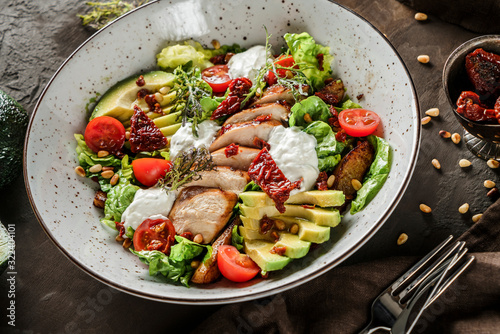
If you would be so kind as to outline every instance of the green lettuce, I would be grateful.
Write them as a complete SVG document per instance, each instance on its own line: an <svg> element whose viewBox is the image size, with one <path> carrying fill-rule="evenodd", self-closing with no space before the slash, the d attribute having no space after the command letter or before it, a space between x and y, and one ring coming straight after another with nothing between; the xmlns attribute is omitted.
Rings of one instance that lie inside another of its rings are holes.
<svg viewBox="0 0 500 334"><path fill-rule="evenodd" d="M346 144L342 142L336 141L335 134L330 126L326 123L322 121L316 121L309 124L303 131L315 137L317 141L316 151L318 158L318 167L320 171L333 171L335 167L341 160L341 153L345 150Z"/></svg>
<svg viewBox="0 0 500 334"><path fill-rule="evenodd" d="M244 246L243 247L244 238L239 234L237 225L235 225L232 230L232 235L231 237L232 245L238 249L238 250L242 250Z"/></svg>
<svg viewBox="0 0 500 334"><path fill-rule="evenodd" d="M304 74L312 83L314 90L320 90L324 85L325 79L330 78L332 73L331 66L334 57L330 53L330 48L316 43L314 39L307 33L305 32L298 34L292 34L288 33L283 35L292 56L296 63L301 63L305 65L302 70ZM318 59L322 54L323 60L321 63Z"/></svg>
<svg viewBox="0 0 500 334"><path fill-rule="evenodd" d="M349 109L353 109L362 108L361 105L357 104L348 98L344 100L340 107L335 107L335 108L339 114L342 110Z"/></svg>
<svg viewBox="0 0 500 334"><path fill-rule="evenodd" d="M304 118L307 113L313 121L319 121L328 122L328 120L332 115L327 104L323 100L316 96L311 96L297 103L295 103L291 109L289 120L289 126L300 126L304 127L308 124Z"/></svg>
<svg viewBox="0 0 500 334"><path fill-rule="evenodd" d="M189 282L195 270L190 266L193 259L201 254L204 250L208 249L208 255L211 251L211 247L195 243L185 238L179 236L175 236L177 243L171 247L170 254L168 256L161 252L157 251L137 251L130 249L132 253L138 256L141 261L149 266L149 274L153 276L161 274L170 282L179 282L189 288Z"/></svg>
<svg viewBox="0 0 500 334"><path fill-rule="evenodd" d="M83 134L73 134L77 142L76 152L80 166L84 168L87 177L92 177L97 176L97 174L89 172L89 168L97 164L104 166L112 166L118 169L121 165L121 160L117 158L111 154L107 156L103 157L98 157L96 153L91 150L86 144L84 138Z"/></svg>
<svg viewBox="0 0 500 334"><path fill-rule="evenodd" d="M391 149L388 143L383 139L373 135L366 137L375 149L375 157L368 172L364 178L362 188L357 191L357 195L351 204L350 214L354 214L360 211L372 200L382 187L386 180L391 166Z"/></svg>
<svg viewBox="0 0 500 334"><path fill-rule="evenodd" d="M136 192L140 188L137 186L132 184L130 180L133 180L133 170L131 164L128 163L128 156L124 156L122 160L122 168L117 173L119 176L119 182L114 186L109 185L109 183L105 183L101 184L101 190L107 190L107 198L105 203L104 212L105 216L101 219L101 223L116 230L115 222L121 222L121 218L123 213L133 200ZM131 233L133 236L133 231L127 231L127 236Z"/></svg>

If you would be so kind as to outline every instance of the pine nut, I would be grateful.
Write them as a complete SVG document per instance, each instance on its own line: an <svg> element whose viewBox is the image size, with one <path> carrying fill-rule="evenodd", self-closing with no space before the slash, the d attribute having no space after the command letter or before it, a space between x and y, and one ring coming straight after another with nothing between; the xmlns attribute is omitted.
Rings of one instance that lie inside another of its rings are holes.
<svg viewBox="0 0 500 334"><path fill-rule="evenodd" d="M106 179L111 179L114 174L115 173L111 170L106 170L101 173L101 176Z"/></svg>
<svg viewBox="0 0 500 334"><path fill-rule="evenodd" d="M203 236L200 234L196 234L193 239L193 242L201 244L203 241Z"/></svg>
<svg viewBox="0 0 500 334"><path fill-rule="evenodd" d="M123 242L125 240L122 236L118 235L117 235L115 239L117 242Z"/></svg>
<svg viewBox="0 0 500 334"><path fill-rule="evenodd" d="M420 206L419 207L422 212L427 213L431 213L432 209L428 206L424 204L420 204Z"/></svg>
<svg viewBox="0 0 500 334"><path fill-rule="evenodd" d="M76 174L81 177L85 177L86 175L86 173L82 166L77 166L75 169Z"/></svg>
<svg viewBox="0 0 500 334"><path fill-rule="evenodd" d="M408 235L406 233L402 233L398 238L397 241L397 245L399 246L405 243L408 239Z"/></svg>
<svg viewBox="0 0 500 334"><path fill-rule="evenodd" d="M489 189L494 188L496 186L495 182L494 182L490 180L485 180L484 183L484 187L488 188Z"/></svg>
<svg viewBox="0 0 500 334"><path fill-rule="evenodd" d="M360 181L356 179L352 179L351 182L352 185L355 190L358 191L360 188L361 190L362 185Z"/></svg>
<svg viewBox="0 0 500 334"><path fill-rule="evenodd" d="M113 171L114 169L114 167L112 166L103 166L102 169L102 171L106 171L109 170Z"/></svg>
<svg viewBox="0 0 500 334"><path fill-rule="evenodd" d="M500 162L497 162L499 161L493 159L489 159L487 162L488 167L493 168L491 169L495 169L499 167L500 166Z"/></svg>
<svg viewBox="0 0 500 334"><path fill-rule="evenodd" d="M427 14L419 12L417 13L416 13L414 17L416 19L414 20L420 21L424 21L428 19L428 18Z"/></svg>
<svg viewBox="0 0 500 334"><path fill-rule="evenodd" d="M163 95L158 92L154 94L155 100L159 103L161 103L163 100Z"/></svg>
<svg viewBox="0 0 500 334"><path fill-rule="evenodd" d="M327 183L328 188L331 188L333 185L335 180L335 176L333 175L332 175L328 178Z"/></svg>
<svg viewBox="0 0 500 334"><path fill-rule="evenodd" d="M97 154L97 155L99 158L108 156L109 154L109 152L104 150L100 150L102 151L98 151Z"/></svg>
<svg viewBox="0 0 500 334"><path fill-rule="evenodd" d="M274 219L274 224L277 229L281 231L285 230L286 226L285 222L284 222L281 220L276 219L275 221Z"/></svg>
<svg viewBox="0 0 500 334"><path fill-rule="evenodd" d="M433 166L437 169L441 169L441 167L440 163L437 159L433 159L431 162Z"/></svg>
<svg viewBox="0 0 500 334"><path fill-rule="evenodd" d="M216 50L220 48L220 43L219 41L214 39L214 40L211 41L211 43L214 48L215 50L216 48Z"/></svg>
<svg viewBox="0 0 500 334"><path fill-rule="evenodd" d="M190 265L192 267L190 268L196 269L200 266L201 262L198 260L193 260Z"/></svg>
<svg viewBox="0 0 500 334"><path fill-rule="evenodd" d="M473 222L476 223L480 220L483 215L484 214L477 214L473 216L472 219Z"/></svg>
<svg viewBox="0 0 500 334"><path fill-rule="evenodd" d="M94 165L89 168L89 172L93 173L97 173L101 171L102 171L102 166L101 164L98 164Z"/></svg>
<svg viewBox="0 0 500 334"><path fill-rule="evenodd" d="M427 117L423 117L421 120L422 125L424 125L430 122L431 121L431 117L429 116L425 116Z"/></svg>
<svg viewBox="0 0 500 334"><path fill-rule="evenodd" d="M459 144L461 140L461 136L457 133L453 133L451 136L451 139L453 143L458 144Z"/></svg>
<svg viewBox="0 0 500 334"><path fill-rule="evenodd" d="M123 248L128 249L132 244L132 240L130 238L126 238L125 240L124 238L123 245L122 243Z"/></svg>
<svg viewBox="0 0 500 334"><path fill-rule="evenodd" d="M424 113L429 116L435 117L439 116L439 112L440 112L438 108L432 108L430 109L429 109Z"/></svg>
<svg viewBox="0 0 500 334"><path fill-rule="evenodd" d="M162 86L159 90L159 94L160 93L164 95L165 95L170 91L170 87L166 86L163 87Z"/></svg>
<svg viewBox="0 0 500 334"><path fill-rule="evenodd" d="M299 225L295 223L290 227L290 233L293 234L297 234L299 230Z"/></svg>
<svg viewBox="0 0 500 334"><path fill-rule="evenodd" d="M471 166L471 162L469 160L465 159L461 159L459 162L459 166L463 168L465 168Z"/></svg>
<svg viewBox="0 0 500 334"><path fill-rule="evenodd" d="M115 173L112 177L110 181L110 184L113 186L117 184L119 180L119 175Z"/></svg>
<svg viewBox="0 0 500 334"><path fill-rule="evenodd" d="M307 112L304 116L304 120L306 123L310 123L312 122L312 118L311 117Z"/></svg>
<svg viewBox="0 0 500 334"><path fill-rule="evenodd" d="M417 59L419 62L424 64L429 63L430 59L431 58L427 55L419 55L417 58Z"/></svg>
<svg viewBox="0 0 500 334"><path fill-rule="evenodd" d="M441 130L440 129L439 134L441 137L446 139L451 137L451 136L450 132L444 130Z"/></svg>
<svg viewBox="0 0 500 334"><path fill-rule="evenodd" d="M130 138L130 131L126 131L125 134L126 141L127 140L131 139Z"/></svg>
<svg viewBox="0 0 500 334"><path fill-rule="evenodd" d="M462 214L463 214L467 213L469 209L469 205L468 203L464 203L463 205L459 207L458 211Z"/></svg>
<svg viewBox="0 0 500 334"><path fill-rule="evenodd" d="M499 193L498 188L495 187L493 188L489 191L488 190L487 196L491 198L496 197L498 194Z"/></svg>

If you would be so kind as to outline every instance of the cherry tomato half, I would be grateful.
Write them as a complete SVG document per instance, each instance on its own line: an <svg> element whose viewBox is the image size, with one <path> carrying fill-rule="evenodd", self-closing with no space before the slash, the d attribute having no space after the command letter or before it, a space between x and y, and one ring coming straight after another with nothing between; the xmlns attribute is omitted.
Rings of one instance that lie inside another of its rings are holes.
<svg viewBox="0 0 500 334"><path fill-rule="evenodd" d="M170 170L172 166L172 162L167 160L154 158L141 158L133 161L132 166L134 174L138 181L144 185L150 187L156 184L158 180L164 177L169 170Z"/></svg>
<svg viewBox="0 0 500 334"><path fill-rule="evenodd" d="M228 245L221 245L218 250L217 259L218 267L222 275L228 279L235 282L244 282L249 280L256 276L259 273L260 269L256 263L246 254L241 254L234 246Z"/></svg>
<svg viewBox="0 0 500 334"><path fill-rule="evenodd" d="M125 141L125 128L122 123L113 117L105 116L101 116L95 118L88 123L84 134L84 138L87 145L92 151L97 152L104 150L113 153L117 152L123 145Z"/></svg>
<svg viewBox="0 0 500 334"><path fill-rule="evenodd" d="M293 67L295 63L294 59L291 55L287 56L283 55L279 57L278 58L278 59L274 61L275 66L278 65L284 67ZM269 86L270 86L277 83L277 79L274 73L275 72L269 71L267 74L266 80ZM286 76L286 72L287 70L282 68L278 68L277 67L276 72L280 78L282 78Z"/></svg>
<svg viewBox="0 0 500 334"><path fill-rule="evenodd" d="M157 250L168 255L170 251L170 246L175 242L175 229L172 223L169 219L147 219L134 231L133 241L134 249L137 251L147 250L148 251Z"/></svg>
<svg viewBox="0 0 500 334"><path fill-rule="evenodd" d="M347 134L354 137L362 137L367 136L373 133L376 129L380 122L380 118L375 112L363 109L347 109L340 112L338 118L341 128L344 129Z"/></svg>
<svg viewBox="0 0 500 334"><path fill-rule="evenodd" d="M215 93L222 93L226 91L230 82L231 82L231 78L228 73L229 70L227 65L217 65L204 69L201 74L203 80L207 82Z"/></svg>

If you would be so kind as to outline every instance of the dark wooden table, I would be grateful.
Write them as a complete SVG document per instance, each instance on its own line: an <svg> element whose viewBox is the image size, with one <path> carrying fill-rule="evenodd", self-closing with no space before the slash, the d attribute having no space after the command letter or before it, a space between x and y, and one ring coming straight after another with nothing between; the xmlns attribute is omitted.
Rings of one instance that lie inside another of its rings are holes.
<svg viewBox="0 0 500 334"><path fill-rule="evenodd" d="M459 27L443 22L432 16L425 23L414 20L415 11L393 0L340 0L338 2L363 16L386 35L400 54L409 69L417 90L422 116L428 108L439 107L441 115L423 127L421 149L413 178L405 195L390 218L377 234L347 262L351 263L395 255L422 255L449 234L459 235L473 224L471 215L483 212L492 203L483 184L484 179L498 180L498 171L488 168L485 162L473 156L462 143L457 145L440 137L438 133L441 129L462 134L462 130L452 114L441 85L441 73L445 60L452 50L463 42L478 35ZM0 219L5 225L14 224L16 245L16 328L7 327L6 312L8 283L6 274L0 276L0 332L27 333L136 333L190 330L221 306L187 306L166 304L139 298L115 290L95 280L79 269L61 253L45 234L34 216L27 197L22 175L17 180L0 191ZM83 28L76 14L85 10L84 0L1 0L0 8L0 88L15 98L31 113L38 97L49 79L64 60L78 45L91 36L92 32ZM462 157L472 161L472 167L464 170L457 165ZM410 237L403 246L396 246L397 237L404 232ZM423 214L418 208L422 202L432 207L432 214ZM430 64L421 64L415 59L422 54L430 55ZM470 212L464 215L458 212L459 205L470 203ZM436 157L441 163L441 170L434 169L430 163Z"/></svg>

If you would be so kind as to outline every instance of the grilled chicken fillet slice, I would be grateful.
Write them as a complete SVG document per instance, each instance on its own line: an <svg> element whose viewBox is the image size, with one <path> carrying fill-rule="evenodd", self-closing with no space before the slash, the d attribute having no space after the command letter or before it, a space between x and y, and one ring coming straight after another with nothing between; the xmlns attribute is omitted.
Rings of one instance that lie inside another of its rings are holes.
<svg viewBox="0 0 500 334"><path fill-rule="evenodd" d="M240 123L250 121L260 116L271 115L271 119L283 122L287 121L290 112L290 108L288 104L276 103L268 103L261 105L257 105L253 107L243 110L233 115L226 120L223 125Z"/></svg>
<svg viewBox="0 0 500 334"><path fill-rule="evenodd" d="M253 102L250 106L269 103L273 103L284 100L290 105L292 105L296 102L290 89L280 85L273 85L264 90L263 94L261 98ZM308 86L303 86L304 93L308 91Z"/></svg>
<svg viewBox="0 0 500 334"><path fill-rule="evenodd" d="M251 148L242 146L238 146L238 154L227 157L225 151L225 147L211 153L212 157L212 161L218 166L226 166L244 171L247 171L250 165L260 151L260 149Z"/></svg>
<svg viewBox="0 0 500 334"><path fill-rule="evenodd" d="M215 238L228 222L238 198L236 194L232 192L219 189L202 187L187 187L182 190L173 205L168 217L172 222L178 235L186 232L190 232L194 235L201 234L203 237L203 243L208 244Z"/></svg>
<svg viewBox="0 0 500 334"><path fill-rule="evenodd" d="M265 141L267 141L271 130L276 126L280 126L283 124L275 119L262 122L256 122L252 121L234 124L231 128L215 139L210 146L209 151L213 152L219 149L227 146L233 143L248 147L258 148L254 141L256 137Z"/></svg>
<svg viewBox="0 0 500 334"><path fill-rule="evenodd" d="M186 186L189 187L194 186L214 188L218 188L224 191L228 191L237 194L241 193L247 184L250 180L248 174L244 171L238 170L234 170L228 167L219 166L213 170L200 172L201 179L194 181L189 182Z"/></svg>

